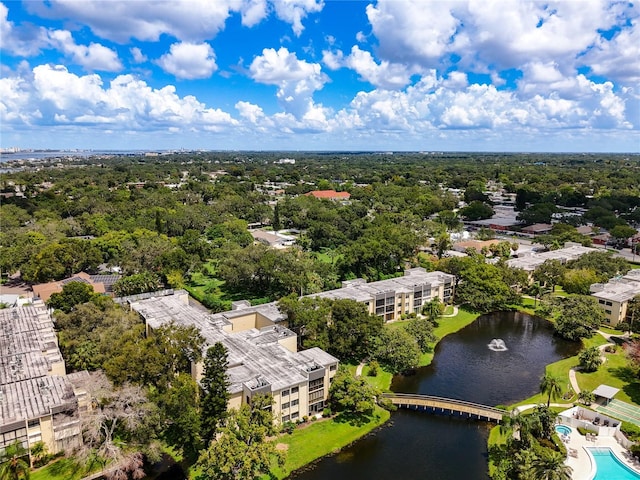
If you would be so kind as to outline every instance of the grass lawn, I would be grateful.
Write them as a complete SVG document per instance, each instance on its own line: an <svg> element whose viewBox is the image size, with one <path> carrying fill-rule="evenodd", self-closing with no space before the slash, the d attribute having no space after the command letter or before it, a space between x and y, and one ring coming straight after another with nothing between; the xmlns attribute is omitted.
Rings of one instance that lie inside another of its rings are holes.
<svg viewBox="0 0 640 480"><path fill-rule="evenodd" d="M100 465L96 464L93 470L84 465L80 464L69 458L62 458L46 466L37 470L31 472L30 477L31 480L78 480L86 476L92 471L96 471L100 469Z"/></svg>
<svg viewBox="0 0 640 480"><path fill-rule="evenodd" d="M598 329L601 331L608 334L615 335L622 335L626 332L624 332L620 330L616 330L616 329L604 326L602 326Z"/></svg>
<svg viewBox="0 0 640 480"><path fill-rule="evenodd" d="M317 459L340 450L374 429L389 419L391 413L377 406L374 415L367 423L353 425L348 422L340 420L340 416L330 420L319 421L303 428L296 429L291 435L286 434L277 438L277 442L288 445L285 464L283 468L276 467L272 473L279 479L286 478L291 472L304 466Z"/></svg>
<svg viewBox="0 0 640 480"><path fill-rule="evenodd" d="M569 372L570 368L574 367L579 365L578 355L554 362L546 366L545 372L550 375L559 378L564 388L565 393L570 389ZM520 405L546 403L548 398L547 395L537 394L509 407L513 408ZM593 346L598 346L607 343L606 339L597 333L590 338L582 341L585 348ZM577 395L571 397L566 399L561 398L552 399L552 403L571 403L577 400ZM577 377L579 386L583 388L579 378Z"/></svg>
<svg viewBox="0 0 640 480"><path fill-rule="evenodd" d="M330 264L332 265L344 256L330 249L326 248L319 252L315 253L316 258L324 263Z"/></svg>
<svg viewBox="0 0 640 480"><path fill-rule="evenodd" d="M367 365L363 368L362 377L365 381L373 386L378 389L384 392L389 391L391 383L393 376L394 375L384 370L380 367L376 376L368 376L369 366Z"/></svg>
<svg viewBox="0 0 640 480"><path fill-rule="evenodd" d="M479 317L479 313L472 312L459 308L457 316L451 317L440 317L438 320L438 325L434 330L437 341L431 344L432 350L439 340L450 334L458 331L471 323ZM430 364L433 358L433 352L428 352L421 355L419 365L417 366L426 366ZM413 320L405 320L391 323L385 325L385 328L389 328L393 329L398 328L402 328Z"/></svg>
<svg viewBox="0 0 640 480"><path fill-rule="evenodd" d="M630 368L628 364L629 363L622 350L618 348L618 351L614 354L605 353L606 362L600 366L596 372L588 373L576 372L576 378L581 389L592 391L600 385L605 384L620 389L620 392L614 398L640 406L640 380L635 374L634 369Z"/></svg>

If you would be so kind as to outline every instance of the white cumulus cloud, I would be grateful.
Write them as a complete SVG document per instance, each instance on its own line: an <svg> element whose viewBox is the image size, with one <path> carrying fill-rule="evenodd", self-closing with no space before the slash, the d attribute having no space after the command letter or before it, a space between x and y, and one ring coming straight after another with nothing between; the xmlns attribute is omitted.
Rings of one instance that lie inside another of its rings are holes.
<svg viewBox="0 0 640 480"><path fill-rule="evenodd" d="M215 57L213 50L208 43L204 43L196 44L183 42L171 45L170 52L159 58L156 62L162 69L178 78L185 79L194 79L209 78L217 68Z"/></svg>
<svg viewBox="0 0 640 480"><path fill-rule="evenodd" d="M249 68L251 78L260 83L278 86L277 97L285 111L292 114L297 118L301 118L311 110L315 108L312 97L313 92L321 89L328 80L327 76L322 73L320 63L309 63L303 60L299 60L296 55L283 46L278 50L268 48L264 49L261 56L255 57Z"/></svg>
<svg viewBox="0 0 640 480"><path fill-rule="evenodd" d="M135 63L143 63L147 61L148 59L146 55L144 55L140 48L136 47L133 47L129 49Z"/></svg>
<svg viewBox="0 0 640 480"><path fill-rule="evenodd" d="M65 30L55 30L49 32L49 40L52 46L53 46L68 56L77 64L90 71L98 70L107 71L118 71L122 69L122 65L115 51L97 43L92 43L88 46L76 44L70 32Z"/></svg>
<svg viewBox="0 0 640 480"><path fill-rule="evenodd" d="M0 3L0 32L1 42L0 46L2 50L16 56L28 56L37 55L42 49L48 45L47 32L45 28L31 25L23 25L17 26L8 20L8 8L2 3Z"/></svg>
<svg viewBox="0 0 640 480"><path fill-rule="evenodd" d="M394 63L384 60L377 64L370 52L361 50L357 45L352 47L351 53L346 58L341 51L333 52L327 51L323 52L323 62L331 69L336 69L343 66L354 70L360 75L361 79L370 83L376 87L393 89L403 87L410 83L411 75L420 71L420 69L402 64L398 63Z"/></svg>

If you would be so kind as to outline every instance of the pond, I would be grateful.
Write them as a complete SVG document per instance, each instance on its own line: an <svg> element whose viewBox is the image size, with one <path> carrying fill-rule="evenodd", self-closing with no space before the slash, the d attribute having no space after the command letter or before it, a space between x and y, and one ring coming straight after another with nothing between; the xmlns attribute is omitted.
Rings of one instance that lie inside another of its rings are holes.
<svg viewBox="0 0 640 480"><path fill-rule="evenodd" d="M524 399L536 393L546 365L578 353L581 344L565 341L553 336L552 326L543 319L517 312L498 312L479 317L476 321L458 332L446 337L438 344L432 365L417 370L416 375L395 377L392 386L393 391L403 393L421 393L465 400L488 405L510 404ZM292 475L291 479L302 480L410 479L450 480L454 479L487 480L487 453L486 444L491 424L473 420L464 420L412 411L400 410L393 414L389 423L335 455L324 458L305 470ZM497 351L491 348L493 339L502 339L507 350Z"/></svg>

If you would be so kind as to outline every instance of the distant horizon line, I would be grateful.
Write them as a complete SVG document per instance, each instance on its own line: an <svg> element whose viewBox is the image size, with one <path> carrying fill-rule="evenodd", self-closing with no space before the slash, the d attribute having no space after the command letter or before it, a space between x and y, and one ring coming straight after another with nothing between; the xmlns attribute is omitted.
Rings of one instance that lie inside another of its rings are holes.
<svg viewBox="0 0 640 480"><path fill-rule="evenodd" d="M13 147L0 149L0 155L14 155L24 153L88 153L92 152L103 153L210 153L250 152L261 153L331 153L374 154L417 153L427 155L451 153L513 154L574 154L587 155L604 154L627 155L640 155L640 151L537 151L497 150L403 150L377 149L373 150L359 149L338 150L330 149L307 150L297 149L213 149L191 148L165 149L150 149L146 148L134 149L73 148L30 148Z"/></svg>

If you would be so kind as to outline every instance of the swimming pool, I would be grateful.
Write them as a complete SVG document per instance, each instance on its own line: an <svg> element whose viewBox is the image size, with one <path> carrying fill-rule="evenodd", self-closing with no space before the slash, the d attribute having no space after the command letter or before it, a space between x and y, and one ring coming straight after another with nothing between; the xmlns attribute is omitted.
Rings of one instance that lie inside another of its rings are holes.
<svg viewBox="0 0 640 480"><path fill-rule="evenodd" d="M556 425L555 428L556 432L561 435L570 435L572 431L572 430L569 426L563 425Z"/></svg>
<svg viewBox="0 0 640 480"><path fill-rule="evenodd" d="M608 448L587 448L587 449L594 459L597 469L596 474L593 480L636 480L640 479L640 474L635 472L625 465L614 455L612 450Z"/></svg>

